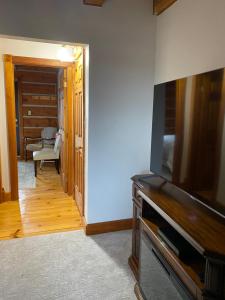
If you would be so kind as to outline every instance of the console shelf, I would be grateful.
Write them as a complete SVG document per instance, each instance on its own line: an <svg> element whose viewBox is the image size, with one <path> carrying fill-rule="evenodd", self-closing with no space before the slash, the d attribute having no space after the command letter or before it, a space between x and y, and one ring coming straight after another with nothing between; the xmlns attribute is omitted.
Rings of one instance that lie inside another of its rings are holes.
<svg viewBox="0 0 225 300"><path fill-rule="evenodd" d="M163 258L172 270L192 299L202 299L206 300L225 299L225 223L223 218L202 205L185 193L168 183L158 176L153 175L148 182L142 181L146 176L141 175L133 177L133 209L134 213L133 220L133 237L132 254L129 259L129 263L137 279L138 286L139 284L140 263L140 241L142 232L145 232L156 250ZM159 235L159 229L165 226L170 227L190 246L190 257L183 258L178 256L164 239Z"/></svg>
<svg viewBox="0 0 225 300"><path fill-rule="evenodd" d="M149 234L152 241L156 247L166 259L173 267L173 268L183 279L186 283L190 290L192 290L192 294L194 294L201 293L201 289L205 288L198 274L203 271L202 270L203 266L202 261L193 263L189 262L184 262L176 256L172 250L167 246L165 242L162 241L158 235L158 226L154 223L146 219L142 219L144 224L147 226L148 230L148 234ZM193 286L195 286L194 290Z"/></svg>

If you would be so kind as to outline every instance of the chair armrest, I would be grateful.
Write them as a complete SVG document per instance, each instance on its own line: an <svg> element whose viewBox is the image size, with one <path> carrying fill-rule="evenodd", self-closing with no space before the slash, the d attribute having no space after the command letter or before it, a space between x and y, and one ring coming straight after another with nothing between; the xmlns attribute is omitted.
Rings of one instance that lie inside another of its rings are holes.
<svg viewBox="0 0 225 300"><path fill-rule="evenodd" d="M42 138L34 138L28 137L24 137L24 141L26 145L28 141L42 141Z"/></svg>
<svg viewBox="0 0 225 300"><path fill-rule="evenodd" d="M48 141L55 140L55 138L43 138L41 139L45 141L46 139Z"/></svg>

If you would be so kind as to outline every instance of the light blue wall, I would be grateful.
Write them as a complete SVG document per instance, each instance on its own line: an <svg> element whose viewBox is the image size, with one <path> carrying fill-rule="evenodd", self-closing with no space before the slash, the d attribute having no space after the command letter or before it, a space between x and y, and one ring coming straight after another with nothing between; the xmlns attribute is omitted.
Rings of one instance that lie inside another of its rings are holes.
<svg viewBox="0 0 225 300"><path fill-rule="evenodd" d="M4 34L44 39L86 43L90 45L90 86L89 119L89 152L87 222L91 223L128 218L132 215L131 190L130 176L149 169L150 153L151 123L154 71L155 17L152 16L152 0L106 0L103 8L99 8L81 5L82 0L48 0L42 1L20 0L0 0L0 34Z"/></svg>

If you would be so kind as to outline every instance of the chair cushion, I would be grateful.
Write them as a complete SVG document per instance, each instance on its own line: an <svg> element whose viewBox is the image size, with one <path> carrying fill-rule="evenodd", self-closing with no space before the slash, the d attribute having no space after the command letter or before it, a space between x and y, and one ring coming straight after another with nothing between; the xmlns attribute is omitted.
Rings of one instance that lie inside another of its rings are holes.
<svg viewBox="0 0 225 300"><path fill-rule="evenodd" d="M42 143L38 143L34 144L30 144L26 145L26 150L29 151L38 151L42 149Z"/></svg>
<svg viewBox="0 0 225 300"><path fill-rule="evenodd" d="M38 151L34 151L33 154L33 160L52 160L59 159L59 156L54 151L54 149L44 148L42 150Z"/></svg>
<svg viewBox="0 0 225 300"><path fill-rule="evenodd" d="M48 144L44 143L44 148L42 149L47 148L53 149L54 147L54 143L52 144Z"/></svg>

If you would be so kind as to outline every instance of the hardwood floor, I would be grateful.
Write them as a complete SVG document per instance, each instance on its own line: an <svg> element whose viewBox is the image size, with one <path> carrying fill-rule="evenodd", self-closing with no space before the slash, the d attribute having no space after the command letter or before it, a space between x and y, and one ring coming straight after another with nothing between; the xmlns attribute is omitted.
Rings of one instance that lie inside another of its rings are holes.
<svg viewBox="0 0 225 300"><path fill-rule="evenodd" d="M19 191L20 200L7 202L0 204L0 239L9 239L51 233L56 232L69 231L83 228L82 220L74 200L63 192L60 181L60 177L56 172L53 164L44 164L42 171L38 169L38 175L35 184L35 188L24 189Z"/></svg>

